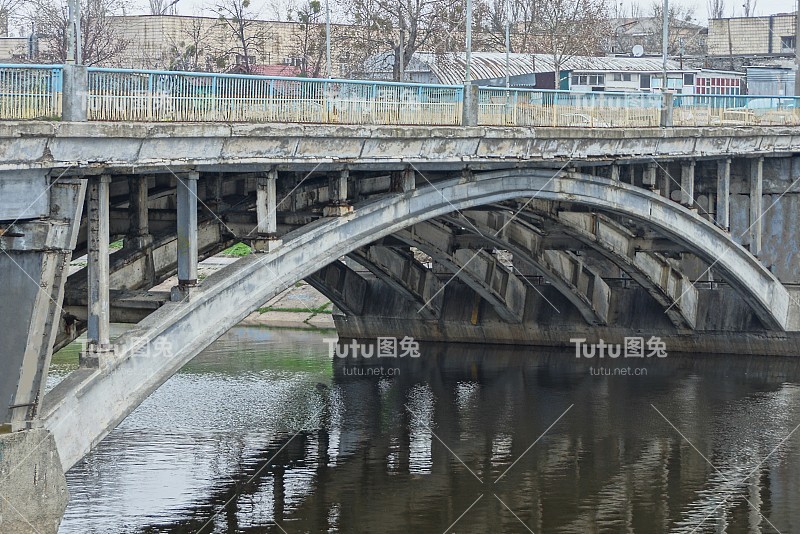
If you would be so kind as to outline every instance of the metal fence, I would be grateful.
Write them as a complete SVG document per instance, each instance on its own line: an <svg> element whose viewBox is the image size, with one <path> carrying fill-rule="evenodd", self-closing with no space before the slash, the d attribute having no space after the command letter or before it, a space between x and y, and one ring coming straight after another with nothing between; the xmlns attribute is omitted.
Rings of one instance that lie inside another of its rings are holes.
<svg viewBox="0 0 800 534"><path fill-rule="evenodd" d="M61 98L62 70L60 66L48 65L8 65L0 64L0 119L49 119L58 118L61 113Z"/></svg>
<svg viewBox="0 0 800 534"><path fill-rule="evenodd" d="M89 119L109 121L218 121L241 122L284 122L350 124L425 125L458 125L461 121L463 87L377 82L172 72L89 68Z"/></svg>
<svg viewBox="0 0 800 534"><path fill-rule="evenodd" d="M800 97L725 95L675 95L673 102L673 125L678 126L714 126L763 125L800 125Z"/></svg>
<svg viewBox="0 0 800 534"><path fill-rule="evenodd" d="M479 89L479 124L488 125L572 127L650 127L659 125L662 98L660 94L647 93L575 92L565 91L492 88L484 87Z"/></svg>
<svg viewBox="0 0 800 534"><path fill-rule="evenodd" d="M88 69L88 118L95 121L287 122L293 123L412 125L461 125L464 94L462 86L221 74L96 68ZM581 92L480 87L478 91L478 125L553 127L654 127L659 125L663 99L660 93ZM718 95L673 95L673 125L678 126L800 125L800 97ZM0 65L0 119L56 119L61 117L63 73L61 65Z"/></svg>

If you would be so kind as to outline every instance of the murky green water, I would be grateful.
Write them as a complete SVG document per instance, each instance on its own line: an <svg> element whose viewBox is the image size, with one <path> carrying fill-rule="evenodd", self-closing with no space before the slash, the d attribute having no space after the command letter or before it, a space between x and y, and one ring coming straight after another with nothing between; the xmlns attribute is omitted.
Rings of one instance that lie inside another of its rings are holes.
<svg viewBox="0 0 800 534"><path fill-rule="evenodd" d="M585 533L590 532L800 532L800 360L703 356L603 362L576 359L574 354L498 347L422 346L420 359L331 360L323 334L250 328L234 329L165 384L68 475L71 499L60 533L195 532L412 532L416 533L477 532ZM642 370L622 376L612 369L631 366ZM612 375L597 375L602 366Z"/></svg>

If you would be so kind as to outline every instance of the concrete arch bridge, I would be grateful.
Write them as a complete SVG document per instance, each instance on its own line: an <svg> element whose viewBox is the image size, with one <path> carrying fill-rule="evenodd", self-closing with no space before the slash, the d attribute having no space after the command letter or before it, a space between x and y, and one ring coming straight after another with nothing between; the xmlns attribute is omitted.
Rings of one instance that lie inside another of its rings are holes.
<svg viewBox="0 0 800 534"><path fill-rule="evenodd" d="M3 283L2 344L5 369L20 369L1 378L0 423L31 440L45 442L51 469L69 469L160 385L199 352L277 293L305 278L337 305L336 325L342 337L409 336L419 339L510 343L571 347L573 337L616 343L629 336L659 336L671 351L795 355L798 346L797 237L793 224L800 207L794 184L800 172L795 162L800 140L791 128L664 129L640 132L548 129L122 124L21 124L0 133L7 157L0 169L0 236ZM90 341L79 368L45 395L44 386L52 352L86 331ZM197 262L237 242L248 242L258 251L200 281ZM129 322L135 325L111 345L109 322ZM165 292L152 289L177 273L178 285ZM85 256L86 267L69 270L70 260ZM108 241L122 238L123 247L111 255Z"/></svg>

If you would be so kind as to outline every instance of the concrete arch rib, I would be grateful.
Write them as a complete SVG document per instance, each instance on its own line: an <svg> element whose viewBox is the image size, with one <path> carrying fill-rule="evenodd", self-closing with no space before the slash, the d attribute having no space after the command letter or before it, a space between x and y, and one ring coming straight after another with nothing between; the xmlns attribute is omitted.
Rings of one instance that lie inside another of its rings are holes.
<svg viewBox="0 0 800 534"><path fill-rule="evenodd" d="M118 350L103 369L93 370L81 369L50 392L45 398L42 414L45 426L54 434L65 470L74 465L128 414L184 364L263 303L291 285L354 250L411 225L461 209L519 197L571 202L623 214L652 224L702 258L715 263L729 283L736 287L769 329L786 329L790 299L785 287L752 256L716 228L679 205L650 192L625 184L585 175L538 170L513 170L487 173L443 181L408 193L392 195L357 206L354 212L346 217L321 219L283 236L284 244L273 252L246 257L207 278L186 300L166 304L117 340ZM144 349L163 340L173 350L155 359Z"/></svg>

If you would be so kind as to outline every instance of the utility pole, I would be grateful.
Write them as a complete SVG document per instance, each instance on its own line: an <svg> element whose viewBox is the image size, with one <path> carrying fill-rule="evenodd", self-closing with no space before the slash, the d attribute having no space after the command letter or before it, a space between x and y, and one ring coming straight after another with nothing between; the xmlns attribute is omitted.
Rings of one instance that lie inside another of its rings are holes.
<svg viewBox="0 0 800 534"><path fill-rule="evenodd" d="M505 45L506 49L505 66L505 87L510 88L510 0L505 0L506 21L505 28Z"/></svg>
<svg viewBox="0 0 800 534"><path fill-rule="evenodd" d="M800 96L800 0L798 0L797 5L795 23L795 62L796 66L795 75L795 85L794 96Z"/></svg>
<svg viewBox="0 0 800 534"><path fill-rule="evenodd" d="M663 18L662 29L662 50L663 72L663 80L662 91L666 91L667 89L668 78L667 73L668 49L669 27L669 0L663 0L662 14Z"/></svg>
<svg viewBox="0 0 800 534"><path fill-rule="evenodd" d="M328 79L332 78L331 53L331 32L330 9L330 0L326 0L326 71Z"/></svg>
<svg viewBox="0 0 800 534"><path fill-rule="evenodd" d="M465 78L465 85L471 84L471 63L472 41L472 0L467 0L466 11L467 9L466 24L466 55Z"/></svg>
<svg viewBox="0 0 800 534"><path fill-rule="evenodd" d="M80 0L68 0L68 19L66 31L67 48L66 53L66 64L76 65L80 65L82 62L81 37L80 32Z"/></svg>

